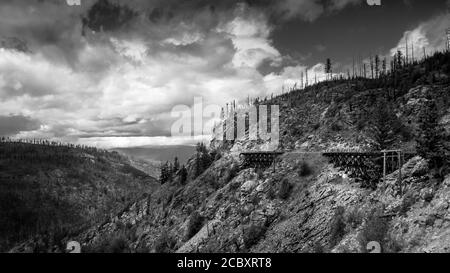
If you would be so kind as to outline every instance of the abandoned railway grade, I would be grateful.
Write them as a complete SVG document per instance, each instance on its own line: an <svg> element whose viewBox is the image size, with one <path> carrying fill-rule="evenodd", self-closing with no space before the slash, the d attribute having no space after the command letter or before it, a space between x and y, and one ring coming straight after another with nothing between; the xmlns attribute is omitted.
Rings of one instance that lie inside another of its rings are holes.
<svg viewBox="0 0 450 273"><path fill-rule="evenodd" d="M241 168L267 168L273 165L273 170L276 171L276 162L278 157L284 154L320 154L327 158L333 165L346 173L352 178L359 180L364 180L368 181L381 178L386 179L386 175L394 172L398 170L398 179L401 180L402 176L401 168L405 162L414 157L415 153L411 152L407 152L400 150L385 150L387 151L367 152L336 151L316 152L281 152L277 151L271 152L270 151L246 152L240 153L241 164Z"/></svg>

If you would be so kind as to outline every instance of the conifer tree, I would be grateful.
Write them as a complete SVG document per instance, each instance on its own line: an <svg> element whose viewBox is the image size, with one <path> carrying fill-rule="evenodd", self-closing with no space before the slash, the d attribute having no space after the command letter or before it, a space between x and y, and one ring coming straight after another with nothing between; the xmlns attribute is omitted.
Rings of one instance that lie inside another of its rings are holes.
<svg viewBox="0 0 450 273"><path fill-rule="evenodd" d="M196 178L197 177L202 174L204 170L205 170L209 167L212 162L213 159L205 145L202 143L198 143L196 149L195 173Z"/></svg>
<svg viewBox="0 0 450 273"><path fill-rule="evenodd" d="M187 175L188 175L186 167L183 164L182 166L179 173L180 177L180 181L183 186L186 183L187 179Z"/></svg>
<svg viewBox="0 0 450 273"><path fill-rule="evenodd" d="M401 126L401 124L394 112L392 105L388 103L386 99L381 99L377 101L377 102L373 110L369 126L369 136L372 140L374 144L374 148L379 151L387 149L397 140L398 132Z"/></svg>
<svg viewBox="0 0 450 273"><path fill-rule="evenodd" d="M372 57L370 57L370 62L371 76L372 80L374 77L374 63Z"/></svg>
<svg viewBox="0 0 450 273"><path fill-rule="evenodd" d="M418 154L429 161L430 167L435 168L441 167L447 163L448 149L445 144L446 135L443 126L439 122L439 118L438 109L435 100L429 96L427 96L427 100L419 116L419 130L417 138L417 150Z"/></svg>
<svg viewBox="0 0 450 273"><path fill-rule="evenodd" d="M327 58L325 66L325 72L327 75L327 79L329 79L330 75L332 72L332 68L331 59L329 58Z"/></svg>
<svg viewBox="0 0 450 273"><path fill-rule="evenodd" d="M173 173L175 173L176 174L180 168L180 164L178 158L179 157L175 157L173 165Z"/></svg>
<svg viewBox="0 0 450 273"><path fill-rule="evenodd" d="M377 79L380 75L380 59L378 55L376 55L375 58L375 76Z"/></svg>
<svg viewBox="0 0 450 273"><path fill-rule="evenodd" d="M395 65L397 70L401 69L403 66L403 55L401 51L399 50L396 55Z"/></svg>
<svg viewBox="0 0 450 273"><path fill-rule="evenodd" d="M169 173L168 170L168 166L167 162L162 164L161 163L160 172L161 172L160 175L160 182L161 184L165 184L168 180Z"/></svg>

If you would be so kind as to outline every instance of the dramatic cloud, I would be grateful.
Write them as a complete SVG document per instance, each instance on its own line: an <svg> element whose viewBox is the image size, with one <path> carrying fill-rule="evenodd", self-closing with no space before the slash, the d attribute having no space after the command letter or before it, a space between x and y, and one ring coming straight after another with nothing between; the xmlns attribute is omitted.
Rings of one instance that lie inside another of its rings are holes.
<svg viewBox="0 0 450 273"><path fill-rule="evenodd" d="M13 116L0 116L0 135L4 136L8 136L15 135L23 131L30 131L38 129L40 125L39 121L32 119L28 117L17 115L18 116L11 115Z"/></svg>
<svg viewBox="0 0 450 273"><path fill-rule="evenodd" d="M408 41L408 53L410 57L413 55L417 58L422 58L424 50L425 49L426 54L431 54L437 51L441 51L445 48L446 44L444 33L450 24L450 16L447 14L443 14L435 17L427 21L422 23L418 26L412 30L406 31L396 47L391 50L391 55L393 55L399 50L406 54L406 41ZM412 50L414 46L414 53Z"/></svg>
<svg viewBox="0 0 450 273"><path fill-rule="evenodd" d="M195 97L202 97L204 105L213 104L222 106L234 100L246 101L247 97L263 97L279 93L300 83L301 75L308 71L308 82L325 79L323 64L308 67L284 54L274 44L271 37L276 23L297 20L312 22L320 17L363 2L356 0L289 0L271 1L267 0L219 1L197 0L186 1L170 0L135 0L131 1L81 0L82 6L67 6L65 1L53 0L5 0L0 3L0 117L1 134L25 138L48 138L107 147L155 144L179 144L198 140L182 138L170 138L170 129L174 119L170 112L175 105L192 105ZM417 32L431 47L440 45L433 28L442 27L445 22L426 23ZM327 49L319 44L315 50L321 52Z"/></svg>

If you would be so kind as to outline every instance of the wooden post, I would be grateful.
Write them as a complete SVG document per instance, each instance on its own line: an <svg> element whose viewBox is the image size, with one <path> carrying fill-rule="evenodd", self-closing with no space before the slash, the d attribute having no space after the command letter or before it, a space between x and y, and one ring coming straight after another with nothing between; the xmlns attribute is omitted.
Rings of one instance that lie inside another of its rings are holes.
<svg viewBox="0 0 450 273"><path fill-rule="evenodd" d="M275 174L276 170L276 157L274 154L273 167L273 171Z"/></svg>
<svg viewBox="0 0 450 273"><path fill-rule="evenodd" d="M400 194L402 194L402 164L403 166L402 161L402 151L399 151L398 154L399 173L399 182L400 190Z"/></svg>
<svg viewBox="0 0 450 273"><path fill-rule="evenodd" d="M383 182L386 183L386 151L383 151Z"/></svg>

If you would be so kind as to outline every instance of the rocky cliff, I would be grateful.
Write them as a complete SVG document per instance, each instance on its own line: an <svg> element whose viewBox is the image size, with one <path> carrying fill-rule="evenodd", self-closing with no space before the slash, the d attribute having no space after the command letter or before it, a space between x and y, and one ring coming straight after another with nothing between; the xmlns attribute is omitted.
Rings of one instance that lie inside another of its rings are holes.
<svg viewBox="0 0 450 273"><path fill-rule="evenodd" d="M245 150L259 150L260 144L249 141L221 142L213 141L211 145L215 154L213 162L198 176L192 175L196 167L196 156L188 162L189 178L185 183L176 177L104 224L92 228L75 238L82 242L85 251L128 252L355 252L379 251L370 247L370 242L379 244L382 252L448 252L450 237L449 207L450 197L450 175L446 172L436 173L424 158L417 155L402 165L401 189L397 188L399 172L390 173L385 181L380 181L375 190L361 187L361 183L331 164L319 153L329 149L363 151L374 149L374 140L370 135L371 113L376 111L376 100L386 98L393 103L395 116L399 124L395 132L395 139L389 143L389 147L414 152L420 111L431 94L438 99L440 122L449 131L449 102L448 65L444 66L445 74L440 69L424 72L427 62L415 64L396 74L395 79L338 81L319 84L304 90L299 90L265 101L264 104L279 104L281 109L280 128L283 154L274 166L266 169L239 168L239 153ZM411 75L418 71L423 73L411 80Z"/></svg>
<svg viewBox="0 0 450 273"><path fill-rule="evenodd" d="M447 171L431 168L426 159L415 156L403 164L399 189L398 172L389 173L386 180L380 180L375 189L362 187L362 183L331 164L320 152L327 150L369 151L381 146L415 152L419 115L431 94L437 103L440 122L449 132L450 112L449 53L436 56L421 63L415 63L396 73L376 80L363 79L339 80L318 84L258 103L280 105L280 150L284 152L273 167L264 169L244 168L240 166L239 153L246 150L259 150L263 144L251 141L211 142L211 160L205 165L200 154L194 155L187 163L187 180L176 174L169 182L159 186L105 221L89 227L78 233L63 239L80 241L85 252L346 252L378 251L371 244L379 244L382 252L448 252L450 245L449 203L450 199L450 176ZM373 134L373 123L376 119L393 124L385 133L396 137L382 143ZM383 112L378 112L380 99L392 105L392 114L387 122Z"/></svg>

